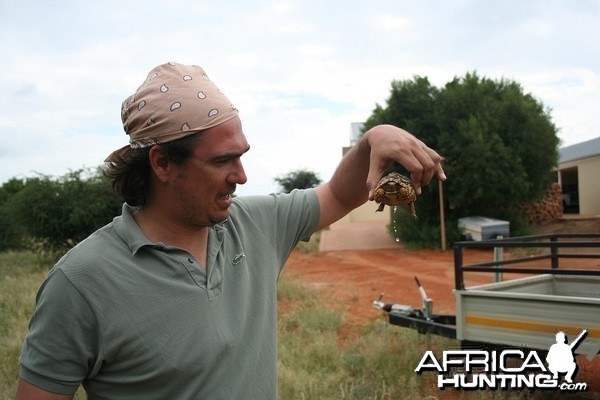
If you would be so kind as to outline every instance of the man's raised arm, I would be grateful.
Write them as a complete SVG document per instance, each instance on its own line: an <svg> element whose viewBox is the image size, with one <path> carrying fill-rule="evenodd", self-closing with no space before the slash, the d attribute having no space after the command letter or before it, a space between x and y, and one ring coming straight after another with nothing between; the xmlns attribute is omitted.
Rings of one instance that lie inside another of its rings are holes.
<svg viewBox="0 0 600 400"><path fill-rule="evenodd" d="M320 186L316 190L319 199L321 215L318 228L321 229L336 221L366 201L373 199L373 191L385 170L395 163L401 164L409 172L417 194L421 194L421 187L427 185L434 176L441 180L446 179L441 163L442 157L435 151L411 134L404 130L391 125L379 125L366 132L359 141L342 159L330 181Z"/></svg>

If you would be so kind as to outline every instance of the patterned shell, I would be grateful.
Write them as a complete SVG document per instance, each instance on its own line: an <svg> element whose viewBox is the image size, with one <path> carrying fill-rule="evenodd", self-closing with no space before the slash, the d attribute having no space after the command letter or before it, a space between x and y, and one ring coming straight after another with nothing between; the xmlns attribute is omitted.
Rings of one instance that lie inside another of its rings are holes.
<svg viewBox="0 0 600 400"><path fill-rule="evenodd" d="M380 205L376 211L383 211L385 205L392 206L405 205L409 205L411 210L411 216L416 219L417 218L414 203L416 200L416 193L412 184L412 182L408 177L396 172L392 172L381 179L374 191L374 200Z"/></svg>

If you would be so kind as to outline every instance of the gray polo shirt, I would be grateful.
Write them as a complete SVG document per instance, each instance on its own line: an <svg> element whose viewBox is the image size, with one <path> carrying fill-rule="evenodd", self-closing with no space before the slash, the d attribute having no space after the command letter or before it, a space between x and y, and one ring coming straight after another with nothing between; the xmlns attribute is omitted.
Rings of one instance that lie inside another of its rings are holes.
<svg viewBox="0 0 600 400"><path fill-rule="evenodd" d="M207 268L202 268L188 252L159 243L150 243L136 224L127 205L123 206L123 215L96 232L65 255L50 272L38 293L36 311L32 317L20 360L22 378L39 387L56 393L73 394L82 383L90 399L277 399L276 344L276 282L284 264L297 242L313 233L319 220L318 198L312 189L283 195L235 198L229 220L210 229Z"/></svg>

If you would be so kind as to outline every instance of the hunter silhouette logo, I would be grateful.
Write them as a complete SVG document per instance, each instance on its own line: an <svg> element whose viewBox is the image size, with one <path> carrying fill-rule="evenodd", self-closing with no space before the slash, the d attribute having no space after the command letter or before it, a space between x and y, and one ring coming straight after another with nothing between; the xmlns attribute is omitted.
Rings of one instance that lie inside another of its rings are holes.
<svg viewBox="0 0 600 400"><path fill-rule="evenodd" d="M574 355L574 351L581 343L587 334L587 330L583 330L569 345L564 332L555 333L555 343L550 346L544 363L536 350L517 349L485 350L481 349L457 350L445 350L441 356L436 356L432 350L426 351L415 370L418 374L428 371L437 371L437 385L439 389L451 388L472 390L499 389L505 390L526 389L541 389L567 391L587 391L587 382L572 382L577 369ZM561 382L562 373L565 381Z"/></svg>
<svg viewBox="0 0 600 400"><path fill-rule="evenodd" d="M583 330L574 341L569 344L566 343L566 335L561 331L556 334L556 343L550 347L546 360L548 364L548 368L553 374L553 379L558 379L558 373L566 373L565 380L569 383L573 382L572 378L577 368L573 351L581 342L583 338L587 335L587 331Z"/></svg>

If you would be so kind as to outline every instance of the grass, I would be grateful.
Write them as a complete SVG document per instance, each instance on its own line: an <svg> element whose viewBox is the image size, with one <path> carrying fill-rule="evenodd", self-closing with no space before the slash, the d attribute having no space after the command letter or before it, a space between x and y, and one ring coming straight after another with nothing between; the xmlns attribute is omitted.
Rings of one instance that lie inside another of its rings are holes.
<svg viewBox="0 0 600 400"><path fill-rule="evenodd" d="M24 333L27 329L27 325L34 308L34 300L37 289L47 272L46 261L31 253L4 252L0 254L0 396L5 395L2 399L11 397L18 374L18 361Z"/></svg>
<svg viewBox="0 0 600 400"><path fill-rule="evenodd" d="M0 400L14 399L19 370L19 365L18 361L24 337L27 331L27 326L35 307L35 296L40 285L54 262L51 255L42 256L32 252L11 252L0 252ZM82 389L74 399L85 399Z"/></svg>
<svg viewBox="0 0 600 400"><path fill-rule="evenodd" d="M328 306L335 303L322 292L284 275L278 287L279 310L278 325L279 343L278 348L279 398L283 400L327 400L456 399L509 399L544 398L537 395L531 398L530 393L438 391L434 375L428 374L417 375L414 370L426 349L440 350L458 347L457 342L433 336L428 338L413 331L390 325L382 318L362 326L351 326L343 316L350 310L344 305ZM0 400L13 399L18 377L18 357L29 319L34 308L35 293L53 261L27 252L0 253ZM81 389L75 399L86 398Z"/></svg>
<svg viewBox="0 0 600 400"><path fill-rule="evenodd" d="M319 250L321 234L321 230L311 235L311 236L309 241L302 241L297 244L296 249L297 250L304 253L317 253Z"/></svg>
<svg viewBox="0 0 600 400"><path fill-rule="evenodd" d="M400 329L390 325L381 319L362 327L348 327L341 310L329 310L323 306L326 302L318 292L305 286L300 282L284 278L280 284L278 294L282 309L279 314L279 387L281 399L400 399L423 398L435 392L432 377L418 377L413 371L425 348L422 338L414 331Z"/></svg>

